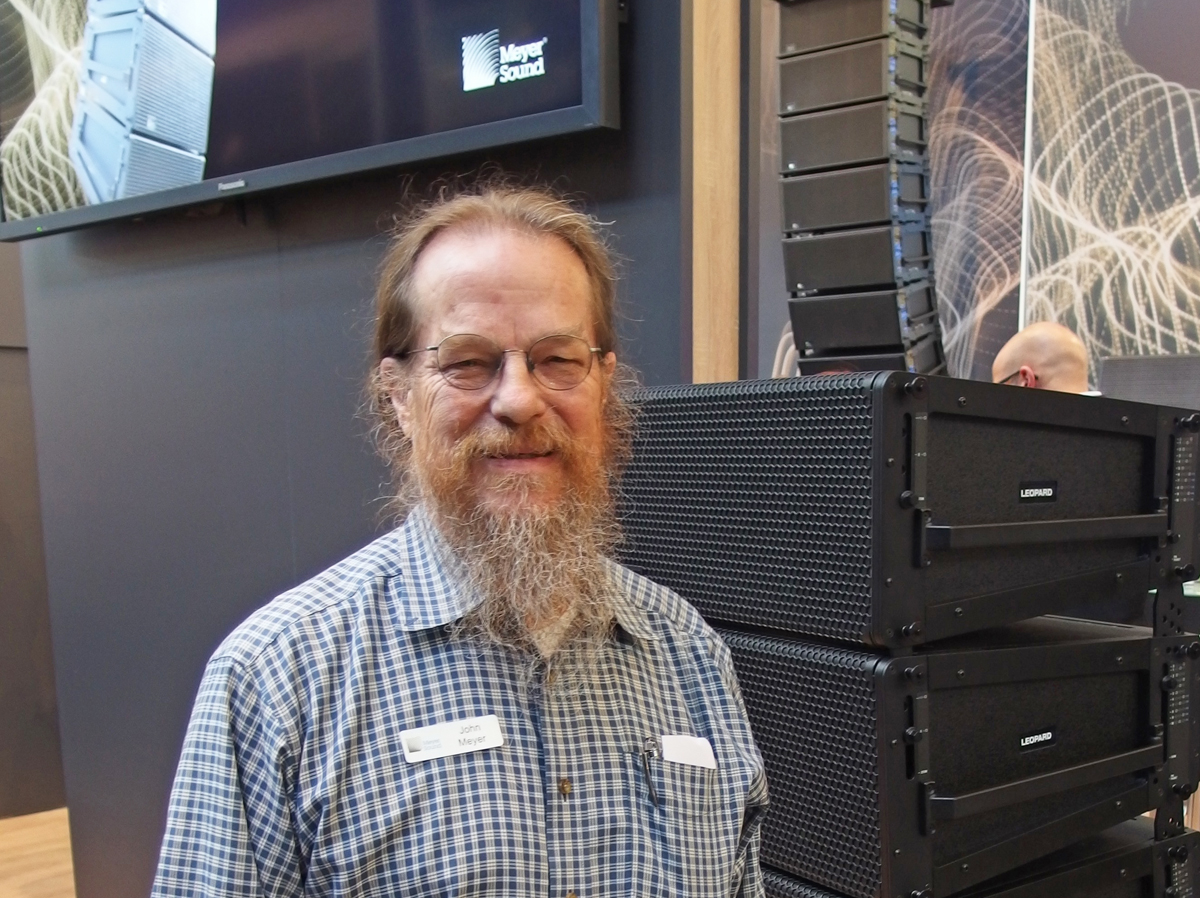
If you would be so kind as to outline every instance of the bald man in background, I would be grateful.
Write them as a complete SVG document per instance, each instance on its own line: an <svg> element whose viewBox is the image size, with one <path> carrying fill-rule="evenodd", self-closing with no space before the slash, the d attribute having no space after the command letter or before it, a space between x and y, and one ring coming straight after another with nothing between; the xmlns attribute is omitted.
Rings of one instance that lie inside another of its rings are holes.
<svg viewBox="0 0 1200 898"><path fill-rule="evenodd" d="M1083 343L1071 330L1055 322L1036 322L1021 330L1003 346L995 358L992 368L993 382L1075 393L1088 393L1088 357Z"/></svg>

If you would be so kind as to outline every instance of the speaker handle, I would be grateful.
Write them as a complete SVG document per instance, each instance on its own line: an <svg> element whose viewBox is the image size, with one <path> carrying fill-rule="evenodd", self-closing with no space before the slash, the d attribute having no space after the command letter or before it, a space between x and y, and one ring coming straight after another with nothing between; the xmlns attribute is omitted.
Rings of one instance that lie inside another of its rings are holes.
<svg viewBox="0 0 1200 898"><path fill-rule="evenodd" d="M960 819L1068 790L1122 775L1152 768L1164 764L1164 746L1158 744L1010 783L957 796L940 796L935 793L928 798L928 810L932 819L939 821Z"/></svg>
<svg viewBox="0 0 1200 898"><path fill-rule="evenodd" d="M950 526L928 524L924 530L927 548L941 550L1076 541L1122 539L1142 537L1166 537L1169 531L1168 515L1164 513L1046 521L1012 522L995 524Z"/></svg>
<svg viewBox="0 0 1200 898"><path fill-rule="evenodd" d="M1048 852L1063 848L1151 808L1147 784L1143 784L1108 797L980 850L956 857L933 868L934 893L938 895L951 895L999 874L1012 870L1016 865L1044 857ZM1031 890L1039 897L1061 895L1050 880L1050 888ZM1010 897L1031 898L1026 886L1017 886L1014 890L1005 892Z"/></svg>

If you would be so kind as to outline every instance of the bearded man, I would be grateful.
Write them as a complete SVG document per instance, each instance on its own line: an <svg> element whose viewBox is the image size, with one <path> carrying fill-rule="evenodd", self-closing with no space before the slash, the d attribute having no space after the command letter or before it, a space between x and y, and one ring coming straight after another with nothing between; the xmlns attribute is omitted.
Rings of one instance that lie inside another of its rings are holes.
<svg viewBox="0 0 1200 898"><path fill-rule="evenodd" d="M611 491L630 444L631 418L615 353L614 276L593 220L552 194L534 189L485 188L431 203L401 225L385 257L378 293L372 386L382 447L396 474L403 525L329 570L268 604L239 627L214 654L203 678L173 792L153 896L353 896L560 896L566 898L763 895L757 844L767 789L726 648L688 604L610 560L618 532Z"/></svg>

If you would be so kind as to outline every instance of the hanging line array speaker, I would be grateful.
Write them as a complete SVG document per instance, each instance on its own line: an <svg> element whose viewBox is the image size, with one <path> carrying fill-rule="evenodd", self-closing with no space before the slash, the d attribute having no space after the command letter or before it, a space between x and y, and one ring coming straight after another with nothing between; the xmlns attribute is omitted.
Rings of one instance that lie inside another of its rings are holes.
<svg viewBox="0 0 1200 898"><path fill-rule="evenodd" d="M929 1L925 0L780 0L779 91L780 178L785 286L801 374L888 369L934 374L945 370L945 357L935 305L933 247L929 208L927 90ZM901 296L918 284L925 285L930 313L914 322ZM863 303L863 294L891 294L891 301Z"/></svg>

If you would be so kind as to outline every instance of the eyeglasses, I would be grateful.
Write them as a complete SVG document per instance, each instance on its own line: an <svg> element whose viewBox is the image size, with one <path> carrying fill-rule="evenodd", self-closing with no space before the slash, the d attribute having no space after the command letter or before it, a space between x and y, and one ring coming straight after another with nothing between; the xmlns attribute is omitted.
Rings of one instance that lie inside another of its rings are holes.
<svg viewBox="0 0 1200 898"><path fill-rule="evenodd" d="M437 369L450 385L462 390L479 390L493 382L502 367L505 354L524 352L527 369L537 382L550 389L558 391L571 389L584 381L590 372L594 355L603 351L577 336L562 334L549 335L534 342L527 350L503 349L490 339L474 334L455 334L446 337L436 345L400 353L399 358L405 358L417 352L435 352Z"/></svg>
<svg viewBox="0 0 1200 898"><path fill-rule="evenodd" d="M1021 374L1021 370L1019 369L1008 376L996 382L998 384L1008 384ZM1035 372L1033 378L1035 383L1037 382L1038 378Z"/></svg>

